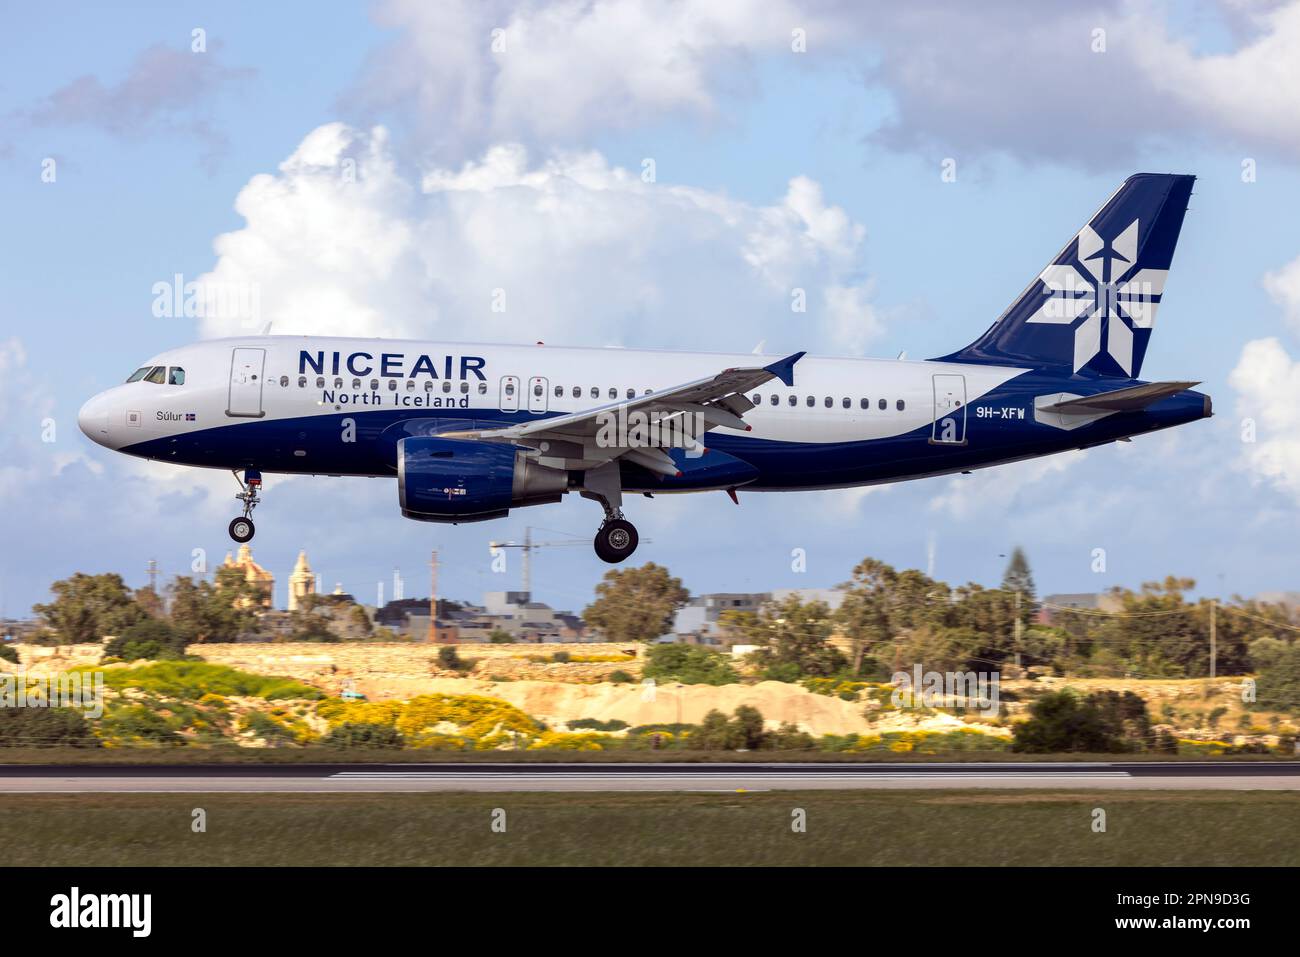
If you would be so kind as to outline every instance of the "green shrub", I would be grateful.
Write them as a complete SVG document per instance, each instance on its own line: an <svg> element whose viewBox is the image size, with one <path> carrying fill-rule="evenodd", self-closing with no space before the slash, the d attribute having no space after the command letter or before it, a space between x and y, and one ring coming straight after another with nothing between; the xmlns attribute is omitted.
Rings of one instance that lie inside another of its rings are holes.
<svg viewBox="0 0 1300 957"><path fill-rule="evenodd" d="M320 690L285 677L256 675L222 665L198 661L159 661L152 664L120 669L106 669L104 678L106 686L119 691L130 688L158 695L188 700L195 700L209 693L225 696L257 697L269 700L292 698L316 700L326 697Z"/></svg>
<svg viewBox="0 0 1300 957"><path fill-rule="evenodd" d="M552 654L551 661L557 663L569 663L571 659L571 656L569 652L561 650Z"/></svg>
<svg viewBox="0 0 1300 957"><path fill-rule="evenodd" d="M569 730L588 730L604 732L611 732L628 728L628 724L618 719L612 719L605 721L592 718L585 718L567 722Z"/></svg>
<svg viewBox="0 0 1300 957"><path fill-rule="evenodd" d="M68 747L91 748L98 747L99 743L80 711L69 708L0 707L0 747Z"/></svg>
<svg viewBox="0 0 1300 957"><path fill-rule="evenodd" d="M620 669L612 672L608 675L606 680L611 683L634 683L636 679L627 672Z"/></svg>
<svg viewBox="0 0 1300 957"><path fill-rule="evenodd" d="M185 743L183 738L156 709L144 704L120 704L109 707L99 725L100 736L114 744L123 745L160 745L177 746Z"/></svg>
<svg viewBox="0 0 1300 957"><path fill-rule="evenodd" d="M14 664L20 664L19 656L16 649L0 643L0 660L8 661Z"/></svg>
<svg viewBox="0 0 1300 957"><path fill-rule="evenodd" d="M703 647L683 644L655 644L648 647L643 675L661 682L669 681L691 684L726 685L738 681L738 676L725 655Z"/></svg>
<svg viewBox="0 0 1300 957"><path fill-rule="evenodd" d="M355 722L345 722L333 727L323 743L327 746L343 749L355 748L374 749L399 749L405 746L405 736L393 726L379 723Z"/></svg>
<svg viewBox="0 0 1300 957"><path fill-rule="evenodd" d="M148 618L126 627L121 634L106 644L104 655L128 661L143 659L184 659L188 639L166 622L158 619Z"/></svg>

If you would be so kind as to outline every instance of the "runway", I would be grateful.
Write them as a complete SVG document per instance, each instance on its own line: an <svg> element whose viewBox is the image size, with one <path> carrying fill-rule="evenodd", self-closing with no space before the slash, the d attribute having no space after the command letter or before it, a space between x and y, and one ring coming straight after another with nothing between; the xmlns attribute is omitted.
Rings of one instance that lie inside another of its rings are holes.
<svg viewBox="0 0 1300 957"><path fill-rule="evenodd" d="M1096 763L1042 762L1038 763L792 763L628 764L554 763L309 765L113 766L40 766L0 765L0 794L61 793L314 793L505 792L721 792L791 790L944 789L1043 789L1300 790L1300 762L1114 762Z"/></svg>

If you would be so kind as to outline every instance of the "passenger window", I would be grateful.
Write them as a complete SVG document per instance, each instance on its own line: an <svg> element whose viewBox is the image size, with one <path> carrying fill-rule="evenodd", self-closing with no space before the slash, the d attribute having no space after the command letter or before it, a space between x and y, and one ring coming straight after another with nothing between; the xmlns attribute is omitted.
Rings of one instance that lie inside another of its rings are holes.
<svg viewBox="0 0 1300 957"><path fill-rule="evenodd" d="M539 397L543 397L544 389L540 383L535 383L534 385L533 392L534 396Z"/></svg>
<svg viewBox="0 0 1300 957"><path fill-rule="evenodd" d="M289 377L286 375L282 375L280 378L280 386L288 388L289 384Z"/></svg>
<svg viewBox="0 0 1300 957"><path fill-rule="evenodd" d="M852 404L850 398L846 397L842 399L842 407L845 409L850 409Z"/></svg>
<svg viewBox="0 0 1300 957"><path fill-rule="evenodd" d="M618 395L618 391L615 387L611 387L608 391L608 399L617 399Z"/></svg>
<svg viewBox="0 0 1300 957"><path fill-rule="evenodd" d="M779 396L776 394L772 394L770 398L770 404L774 406L779 405Z"/></svg>
<svg viewBox="0 0 1300 957"><path fill-rule="evenodd" d="M142 380L150 371L150 367L143 367L136 370L125 382L130 383Z"/></svg>
<svg viewBox="0 0 1300 957"><path fill-rule="evenodd" d="M459 391L463 394L468 394L470 390L468 381L462 380L460 383Z"/></svg>
<svg viewBox="0 0 1300 957"><path fill-rule="evenodd" d="M798 400L797 396L792 394L788 398L788 404L793 407L797 405Z"/></svg>
<svg viewBox="0 0 1300 957"><path fill-rule="evenodd" d="M883 398L878 400L878 409L883 411L887 409L887 400Z"/></svg>
<svg viewBox="0 0 1300 957"><path fill-rule="evenodd" d="M412 379L407 379L406 384L406 391L411 392L415 390L415 381Z"/></svg>
<svg viewBox="0 0 1300 957"><path fill-rule="evenodd" d="M450 393L451 389L451 384L450 380L443 380L442 385L442 393Z"/></svg>
<svg viewBox="0 0 1300 957"><path fill-rule="evenodd" d="M558 398L562 398L564 393L564 387L559 385L554 386L554 395Z"/></svg>
<svg viewBox="0 0 1300 957"><path fill-rule="evenodd" d="M480 395L485 395L487 392L487 383L484 381L480 381L478 384L478 388L477 390Z"/></svg>
<svg viewBox="0 0 1300 957"><path fill-rule="evenodd" d="M433 387L434 383L432 379L426 381L424 389L427 393L433 391Z"/></svg>
<svg viewBox="0 0 1300 957"><path fill-rule="evenodd" d="M334 381L334 388L341 390L345 384L341 378L336 378Z"/></svg>
<svg viewBox="0 0 1300 957"><path fill-rule="evenodd" d="M325 384L325 379L322 377L318 377L316 380L316 388L324 389Z"/></svg>
<svg viewBox="0 0 1300 957"><path fill-rule="evenodd" d="M833 405L833 401L832 397L828 396L824 400L824 406L827 408L831 408Z"/></svg>
<svg viewBox="0 0 1300 957"><path fill-rule="evenodd" d="M354 379L352 382L352 390L360 390L361 386L361 379Z"/></svg>
<svg viewBox="0 0 1300 957"><path fill-rule="evenodd" d="M397 391L397 380L389 378L388 383L388 387L389 391Z"/></svg>
<svg viewBox="0 0 1300 957"><path fill-rule="evenodd" d="M378 389L379 383L377 379L371 379L370 382L370 390L374 391Z"/></svg>
<svg viewBox="0 0 1300 957"><path fill-rule="evenodd" d="M581 398L581 388L576 386L572 388L572 396L575 398Z"/></svg>
<svg viewBox="0 0 1300 957"><path fill-rule="evenodd" d="M806 399L806 405L809 407L815 407L815 397L810 395Z"/></svg>
<svg viewBox="0 0 1300 957"><path fill-rule="evenodd" d="M626 391L626 398L630 400L635 397L635 389L629 387Z"/></svg>
<svg viewBox="0 0 1300 957"><path fill-rule="evenodd" d="M164 381L165 367L160 366L151 368L149 372L145 377L144 381L155 384L162 384Z"/></svg>
<svg viewBox="0 0 1300 957"><path fill-rule="evenodd" d="M896 409L899 411L903 411L905 407L905 403L904 400L900 399L896 403Z"/></svg>
<svg viewBox="0 0 1300 957"><path fill-rule="evenodd" d="M300 376L298 380L298 388L305 388L307 384L307 380L305 376Z"/></svg>
<svg viewBox="0 0 1300 957"><path fill-rule="evenodd" d="M170 385L181 386L185 385L185 370L180 367L171 367L168 380Z"/></svg>
<svg viewBox="0 0 1300 957"><path fill-rule="evenodd" d="M600 392L599 387L592 387L590 390L590 396L594 399L600 399Z"/></svg>
<svg viewBox="0 0 1300 957"><path fill-rule="evenodd" d="M870 401L866 398L862 398L860 401L860 408L865 410L870 408Z"/></svg>
<svg viewBox="0 0 1300 957"><path fill-rule="evenodd" d="M751 400L752 404L756 406L761 404L762 399L760 394L755 394L751 396Z"/></svg>
<svg viewBox="0 0 1300 957"><path fill-rule="evenodd" d="M513 396L515 393L515 388L514 384L508 382L505 387L505 396Z"/></svg>

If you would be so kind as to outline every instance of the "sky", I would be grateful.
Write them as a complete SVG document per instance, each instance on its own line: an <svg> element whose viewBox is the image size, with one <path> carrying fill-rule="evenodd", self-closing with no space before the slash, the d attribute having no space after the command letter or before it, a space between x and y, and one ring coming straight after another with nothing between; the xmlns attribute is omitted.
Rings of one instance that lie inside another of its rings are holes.
<svg viewBox="0 0 1300 957"><path fill-rule="evenodd" d="M76 429L76 409L161 349L241 331L222 318L155 317L153 286L176 277L256 288L259 317L275 331L619 347L785 352L923 358L952 352L980 335L1126 176L1141 170L1199 176L1142 376L1201 381L1216 403L1214 419L1086 452L883 488L771 495L707 493L627 502L643 540L634 561L665 564L693 593L835 586L867 555L953 581L997 585L1012 547L1025 548L1041 592L1085 592L1182 575L1208 596L1300 589L1300 215L1300 2L871 3L734 0L575 0L334 3L133 3L128 10L56 2L0 6L0 502L0 616L23 616L69 573L117 571L138 587L151 559L165 578L211 568L226 555L236 487L231 475L138 461L95 446ZM465 600L520 585L517 552L494 564L491 541L590 542L600 509L576 496L493 523L448 527L401 519L393 480L269 477L253 555L277 575L277 602L300 548L323 579L370 602L399 569L407 597L427 594L430 552L438 549L440 593ZM545 547L532 563L537 598L581 610L607 567L586 547ZM806 290L807 312L791 312L793 289ZM507 311L492 312L492 290L507 290Z"/></svg>

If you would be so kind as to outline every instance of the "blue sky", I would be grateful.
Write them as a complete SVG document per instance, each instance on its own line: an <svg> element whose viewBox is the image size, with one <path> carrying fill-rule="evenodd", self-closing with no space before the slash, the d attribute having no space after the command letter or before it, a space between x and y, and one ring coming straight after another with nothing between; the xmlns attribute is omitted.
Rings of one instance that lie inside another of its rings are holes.
<svg viewBox="0 0 1300 957"><path fill-rule="evenodd" d="M24 614L55 577L116 569L137 585L150 558L168 575L189 572L196 548L220 561L235 488L230 477L135 463L93 446L75 429L76 408L158 350L224 331L208 323L152 316L152 286L177 274L253 280L276 330L747 351L764 338L770 349L917 357L943 354L976 338L1126 175L1139 170L1194 172L1199 178L1143 376L1202 380L1217 402L1214 420L1076 456L872 491L781 495L663 497L631 506L646 543L637 558L667 564L694 592L834 585L865 555L924 569L932 546L937 576L995 584L1011 546L1025 546L1042 590L1086 591L1180 573L1221 594L1293 588L1300 473L1300 221L1300 10L1283 3L1092 3L1026 16L1013 3L908 5L632 2L426 5L392 0L376 4L134 4L129 12L62 3L8 9L0 36L0 257L0 413L6 552L0 560L0 614ZM441 550L443 594L467 599L517 583L518 563L495 575L486 544L538 525L538 539L589 538L599 517L591 502L517 511L500 524L443 528L402 520L391 481L294 479L273 484L260 511L255 553L283 581L303 546L329 588L337 582L366 600L400 567L410 594L422 593L430 548ZM541 552L533 568L539 598L581 607L605 568L584 547ZM343 194L324 173L347 155L361 158L364 189ZM514 297L504 320L481 309L483 288L502 283ZM789 286L809 288L809 314L789 313ZM617 173L636 179L649 156L657 182L634 190ZM791 571L792 549L807 552L807 572ZM1094 548L1106 549L1107 572L1091 571ZM939 177L946 157L957 161L956 183ZM191 52L193 29L206 30L206 51ZM790 50L794 29L806 31L807 52Z"/></svg>

